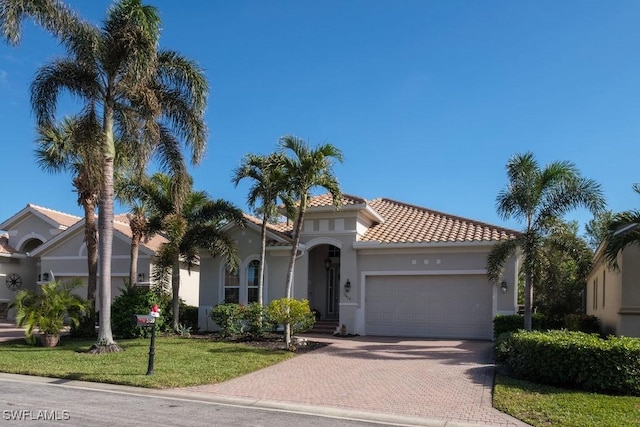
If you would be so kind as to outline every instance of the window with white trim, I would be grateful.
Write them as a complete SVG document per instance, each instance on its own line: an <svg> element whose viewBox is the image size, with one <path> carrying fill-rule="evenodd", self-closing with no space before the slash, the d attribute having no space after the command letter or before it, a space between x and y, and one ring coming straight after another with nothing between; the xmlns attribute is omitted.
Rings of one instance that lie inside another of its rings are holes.
<svg viewBox="0 0 640 427"><path fill-rule="evenodd" d="M259 275L260 265L260 260L254 260L249 263L247 270L246 279L247 287L247 303L258 302Z"/></svg>
<svg viewBox="0 0 640 427"><path fill-rule="evenodd" d="M240 301L240 279L239 274L237 269L233 271L227 267L225 268L224 291L224 303L234 303L238 304Z"/></svg>

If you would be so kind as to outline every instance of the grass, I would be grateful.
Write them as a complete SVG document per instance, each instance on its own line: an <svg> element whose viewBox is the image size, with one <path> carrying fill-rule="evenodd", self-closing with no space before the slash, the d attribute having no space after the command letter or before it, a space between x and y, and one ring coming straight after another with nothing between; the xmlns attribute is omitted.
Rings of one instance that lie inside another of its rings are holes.
<svg viewBox="0 0 640 427"><path fill-rule="evenodd" d="M86 350L96 341L92 340L77 340L63 337L59 345L53 348L36 347L25 344L23 340L19 340L0 343L0 372L32 375L155 388L168 388L217 383L278 363L293 356L292 352L261 349L241 344L210 341L203 339L187 339L175 337L158 337L156 341L154 375L146 375L148 363L149 339L119 340L118 344L125 350L121 352L98 355L87 354Z"/></svg>
<svg viewBox="0 0 640 427"><path fill-rule="evenodd" d="M493 403L494 407L519 419L534 426L623 426L640 425L640 397L624 396L614 396L585 392L577 390L567 390L511 378L507 376L496 374Z"/></svg>

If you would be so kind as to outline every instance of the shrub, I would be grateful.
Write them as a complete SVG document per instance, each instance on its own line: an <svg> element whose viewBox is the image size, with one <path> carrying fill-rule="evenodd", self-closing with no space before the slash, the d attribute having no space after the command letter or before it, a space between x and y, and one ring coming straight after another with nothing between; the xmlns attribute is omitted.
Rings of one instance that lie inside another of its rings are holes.
<svg viewBox="0 0 640 427"><path fill-rule="evenodd" d="M210 316L215 323L220 327L220 337L227 338L239 335L242 329L241 305L233 303L225 303L215 306L211 311Z"/></svg>
<svg viewBox="0 0 640 427"><path fill-rule="evenodd" d="M571 331L579 331L587 333L600 333L600 327L598 317L584 314L569 314L564 317L564 328Z"/></svg>
<svg viewBox="0 0 640 427"><path fill-rule="evenodd" d="M242 311L243 325L242 333L244 337L254 339L262 337L264 333L267 322L265 317L266 313L265 307L261 304L255 302L243 307Z"/></svg>
<svg viewBox="0 0 640 427"><path fill-rule="evenodd" d="M217 323L220 328L220 336L224 338L256 339L262 337L265 329L264 325L268 323L265 318L265 313L264 306L258 303L252 303L248 305L241 305L233 303L226 303L215 306L209 316Z"/></svg>
<svg viewBox="0 0 640 427"><path fill-rule="evenodd" d="M267 315L271 323L277 325L289 323L291 326L291 331L292 335L312 328L315 322L315 315L310 309L308 300L305 299L301 300L284 298L271 301L267 308ZM289 309L287 314L287 306Z"/></svg>
<svg viewBox="0 0 640 427"><path fill-rule="evenodd" d="M514 315L498 315L493 319L494 329L494 337L496 338L505 333L515 332L524 328L524 316L516 314ZM532 330L544 330L562 327L551 323L543 314L537 313L532 314Z"/></svg>
<svg viewBox="0 0 640 427"><path fill-rule="evenodd" d="M640 340L626 337L610 337L603 339L596 334L556 330L542 333L538 331L529 332L521 331L500 336L496 343L496 358L504 363L514 376L541 383L568 388L577 388L588 391L619 394L640 395Z"/></svg>
<svg viewBox="0 0 640 427"><path fill-rule="evenodd" d="M198 307L196 306L187 305L182 299L180 299L179 306L179 322L183 327L188 328L193 332L198 332ZM161 299L167 308L165 312L161 312L165 325L172 325L173 321L173 306L171 296L165 298L161 297Z"/></svg>
<svg viewBox="0 0 640 427"><path fill-rule="evenodd" d="M149 337L151 328L137 326L135 320L135 314L149 314L150 308L155 304L159 305L161 316L156 319L156 332L165 331L165 323L162 314L166 312L166 307L164 301L160 301L157 295L151 291L145 289L133 287L128 287L122 290L122 294L117 297L112 304L112 323L113 333L116 338L129 339L127 338Z"/></svg>

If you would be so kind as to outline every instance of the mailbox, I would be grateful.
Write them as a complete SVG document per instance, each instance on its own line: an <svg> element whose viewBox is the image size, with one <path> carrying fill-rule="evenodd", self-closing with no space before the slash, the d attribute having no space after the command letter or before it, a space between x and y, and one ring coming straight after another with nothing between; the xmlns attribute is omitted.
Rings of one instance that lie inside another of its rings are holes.
<svg viewBox="0 0 640 427"><path fill-rule="evenodd" d="M141 315L137 314L135 315L136 319L136 322L137 326L152 326L155 324L156 318L155 316L149 315Z"/></svg>

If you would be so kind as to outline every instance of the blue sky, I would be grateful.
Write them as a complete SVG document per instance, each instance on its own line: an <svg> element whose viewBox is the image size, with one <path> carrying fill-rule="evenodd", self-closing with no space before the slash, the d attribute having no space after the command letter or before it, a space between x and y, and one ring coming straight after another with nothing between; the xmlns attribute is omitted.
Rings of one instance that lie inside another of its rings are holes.
<svg viewBox="0 0 640 427"><path fill-rule="evenodd" d="M640 143L640 2L634 1L414 1L343 0L166 2L147 1L159 8L163 23L161 47L177 50L203 66L211 88L206 118L210 131L205 161L192 169L196 190L206 190L212 197L226 199L245 209L247 183L234 188L229 178L245 153L272 153L280 136L291 133L315 144L329 142L343 150L345 161L334 169L344 192L367 198L385 197L503 226L521 228L517 221L503 221L495 212L495 197L506 184L505 164L512 155L532 150L541 165L557 160L573 161L584 176L600 181L610 210L618 211L640 207L640 200L630 187L639 180ZM0 223L30 202L81 216L69 175L48 175L36 166L33 153L35 134L28 87L37 68L62 53L54 39L36 26L25 24L22 44L15 48L0 43L0 160L3 167ZM86 18L99 24L110 1L68 1ZM589 213L577 211L567 217L585 223L590 217ZM59 115L74 113L73 104L65 104Z"/></svg>

